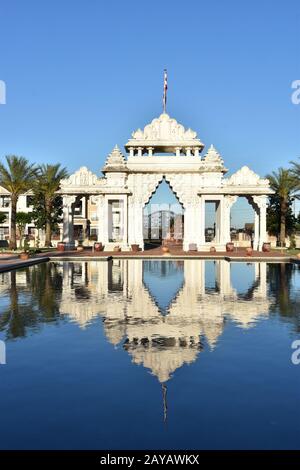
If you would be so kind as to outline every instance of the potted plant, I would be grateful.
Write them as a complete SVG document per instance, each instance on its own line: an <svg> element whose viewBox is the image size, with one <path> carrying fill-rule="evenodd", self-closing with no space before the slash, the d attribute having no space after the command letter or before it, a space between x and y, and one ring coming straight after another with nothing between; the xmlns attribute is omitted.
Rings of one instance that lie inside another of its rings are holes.
<svg viewBox="0 0 300 470"><path fill-rule="evenodd" d="M29 258L29 247L30 249L29 245L28 240L26 237L24 240L24 247L23 249L24 251L20 253L19 258L22 260L28 260Z"/></svg>
<svg viewBox="0 0 300 470"><path fill-rule="evenodd" d="M253 251L252 247L248 247L247 246L246 251L247 256L252 256L253 252Z"/></svg>
<svg viewBox="0 0 300 470"><path fill-rule="evenodd" d="M114 252L120 252L121 250L120 246L116 245L115 245L113 249Z"/></svg>
<svg viewBox="0 0 300 470"><path fill-rule="evenodd" d="M165 253L169 253L170 249L169 251L169 247L165 246L162 246L162 251L165 255Z"/></svg>
<svg viewBox="0 0 300 470"><path fill-rule="evenodd" d="M211 246L210 249L210 253L216 253L216 248L213 246Z"/></svg>
<svg viewBox="0 0 300 470"><path fill-rule="evenodd" d="M234 250L234 243L232 242L228 242L226 245L226 251L229 252L233 252Z"/></svg>
<svg viewBox="0 0 300 470"><path fill-rule="evenodd" d="M65 252L65 243L61 241L62 242L58 242L57 245L57 251L63 252L64 250Z"/></svg>
<svg viewBox="0 0 300 470"><path fill-rule="evenodd" d="M131 244L131 248L133 252L138 252L139 250L139 245L137 244Z"/></svg>
<svg viewBox="0 0 300 470"><path fill-rule="evenodd" d="M78 252L82 252L84 249L83 245L81 241L80 240L77 246L77 250Z"/></svg>
<svg viewBox="0 0 300 470"><path fill-rule="evenodd" d="M271 250L271 244L268 242L264 242L262 247L262 251L265 252L270 252Z"/></svg>
<svg viewBox="0 0 300 470"><path fill-rule="evenodd" d="M94 245L94 250L97 252L99 252L103 250L103 246L101 242L95 242Z"/></svg>

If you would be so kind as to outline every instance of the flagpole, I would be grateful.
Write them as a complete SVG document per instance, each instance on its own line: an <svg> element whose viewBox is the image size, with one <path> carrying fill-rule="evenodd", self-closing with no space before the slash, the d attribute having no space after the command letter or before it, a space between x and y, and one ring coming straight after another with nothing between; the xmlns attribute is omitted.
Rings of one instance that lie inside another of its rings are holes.
<svg viewBox="0 0 300 470"><path fill-rule="evenodd" d="M167 93L167 87L168 89L167 82L167 69L164 69L164 75L163 84L164 88L163 95L163 111L164 115L166 113L166 109Z"/></svg>

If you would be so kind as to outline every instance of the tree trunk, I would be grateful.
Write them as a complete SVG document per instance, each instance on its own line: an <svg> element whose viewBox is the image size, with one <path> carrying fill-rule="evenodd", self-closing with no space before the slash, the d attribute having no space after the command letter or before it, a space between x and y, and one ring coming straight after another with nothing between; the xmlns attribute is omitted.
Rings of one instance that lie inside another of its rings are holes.
<svg viewBox="0 0 300 470"><path fill-rule="evenodd" d="M13 250L17 249L16 234L16 214L18 197L15 195L11 195L11 210L10 229L10 235L9 248Z"/></svg>
<svg viewBox="0 0 300 470"><path fill-rule="evenodd" d="M51 203L48 201L45 202L46 221L46 226L45 243L45 247L50 247L52 246L51 239L52 232L51 221Z"/></svg>
<svg viewBox="0 0 300 470"><path fill-rule="evenodd" d="M287 205L285 200L282 200L281 202L280 213L280 245L281 247L285 247L286 229L286 219L287 209Z"/></svg>

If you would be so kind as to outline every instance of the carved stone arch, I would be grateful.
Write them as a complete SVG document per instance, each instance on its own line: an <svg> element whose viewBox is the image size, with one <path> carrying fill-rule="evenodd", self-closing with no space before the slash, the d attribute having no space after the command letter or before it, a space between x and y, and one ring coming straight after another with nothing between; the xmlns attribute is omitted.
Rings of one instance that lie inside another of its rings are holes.
<svg viewBox="0 0 300 470"><path fill-rule="evenodd" d="M183 178L174 178L174 174L168 174L158 173L156 174L147 175L146 182L143 183L144 188L143 193L143 205L145 206L149 201L153 195L156 191L162 181L165 180L169 185L171 190L175 195L179 201L179 202L184 208L187 201L185 195L186 189L183 184Z"/></svg>
<svg viewBox="0 0 300 470"><path fill-rule="evenodd" d="M148 203L152 196L156 191L158 187L162 181L165 175L161 174L153 174L151 175L147 175L147 182L145 183L146 189L144 193L143 203L143 207L144 206Z"/></svg>
<svg viewBox="0 0 300 470"><path fill-rule="evenodd" d="M190 203L195 203L199 200L198 191L198 186L193 183L196 183L189 178L185 175L178 173L167 173L165 176L166 181L167 181L180 202L185 209Z"/></svg>
<svg viewBox="0 0 300 470"><path fill-rule="evenodd" d="M184 209L187 202L185 195L186 191L184 187L182 175L177 175L168 173L164 175L165 180L169 185L171 189L183 207Z"/></svg>

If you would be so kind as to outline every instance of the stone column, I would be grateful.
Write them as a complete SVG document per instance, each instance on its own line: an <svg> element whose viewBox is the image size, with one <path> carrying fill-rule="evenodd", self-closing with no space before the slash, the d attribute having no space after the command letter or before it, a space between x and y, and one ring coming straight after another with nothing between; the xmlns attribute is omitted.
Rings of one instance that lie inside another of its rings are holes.
<svg viewBox="0 0 300 470"><path fill-rule="evenodd" d="M230 228L231 222L230 218L232 205L236 202L238 196L231 195L227 195L225 196L224 197L222 211L222 224L221 241L224 245L225 244L231 241Z"/></svg>
<svg viewBox="0 0 300 470"><path fill-rule="evenodd" d="M74 241L73 228L73 204L75 203L76 197L75 195L66 195L64 196L63 197L63 242L65 243L66 249L73 249L75 245Z"/></svg>
<svg viewBox="0 0 300 470"><path fill-rule="evenodd" d="M148 156L151 157L153 156L153 153L154 147L149 147L147 148L148 152Z"/></svg>
<svg viewBox="0 0 300 470"><path fill-rule="evenodd" d="M252 207L254 211L254 232L253 249L255 250L259 250L260 229L260 209L255 199L257 197L255 196L251 196L247 197L249 203ZM259 198L257 201L259 202Z"/></svg>
<svg viewBox="0 0 300 470"><path fill-rule="evenodd" d="M203 227L201 222L202 208L202 202L198 195L190 198L184 202L184 236L183 247L184 251L188 251L191 244L196 245L197 250L201 244L202 234L202 229Z"/></svg>
<svg viewBox="0 0 300 470"><path fill-rule="evenodd" d="M92 195L91 197L91 201L96 204L97 208L95 209L97 210L98 228L97 241L100 242L104 243L104 195Z"/></svg>
<svg viewBox="0 0 300 470"><path fill-rule="evenodd" d="M138 147L138 152L137 156L140 157L142 157L143 148L142 147Z"/></svg>
<svg viewBox="0 0 300 470"><path fill-rule="evenodd" d="M266 210L267 206L266 197L262 197L260 209L260 219L259 230L260 236L259 245L259 249L261 252L264 241L265 242L267 242L266 220Z"/></svg>
<svg viewBox="0 0 300 470"><path fill-rule="evenodd" d="M262 249L263 243L267 241L266 220L267 197L266 195L263 195L259 196L254 196L252 197L253 201L259 209L259 233L258 250L261 251Z"/></svg>
<svg viewBox="0 0 300 470"><path fill-rule="evenodd" d="M254 210L255 217L254 222L254 237L253 248L254 250L258 250L259 244L259 214L257 209L255 207Z"/></svg>
<svg viewBox="0 0 300 470"><path fill-rule="evenodd" d="M177 147L175 148L176 154L176 156L179 157L180 156L181 148L182 147Z"/></svg>
<svg viewBox="0 0 300 470"><path fill-rule="evenodd" d="M143 208L144 206L142 200L138 198L136 199L131 196L128 199L128 245L134 244L138 244L141 249L144 250L143 227Z"/></svg>
<svg viewBox="0 0 300 470"><path fill-rule="evenodd" d="M200 249L204 247L205 243L205 198L204 196L200 196L199 199L199 216L200 214L199 221L199 238L198 249Z"/></svg>
<svg viewBox="0 0 300 470"><path fill-rule="evenodd" d="M128 242L128 209L127 194L122 201L123 201L122 221L122 230L123 242L126 246Z"/></svg>
<svg viewBox="0 0 300 470"><path fill-rule="evenodd" d="M194 155L195 157L199 157L199 149L200 148L196 147L194 149Z"/></svg>

